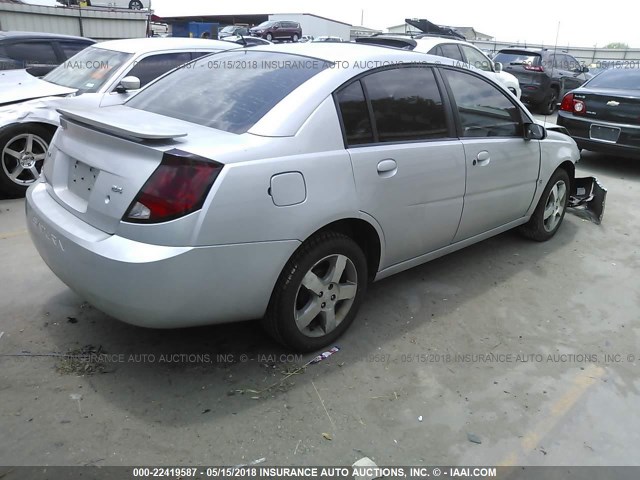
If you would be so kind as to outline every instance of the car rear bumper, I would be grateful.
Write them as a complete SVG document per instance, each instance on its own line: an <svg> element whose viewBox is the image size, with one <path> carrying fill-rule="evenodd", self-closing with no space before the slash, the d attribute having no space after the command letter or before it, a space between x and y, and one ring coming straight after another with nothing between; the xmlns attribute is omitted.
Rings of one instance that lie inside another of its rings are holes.
<svg viewBox="0 0 640 480"><path fill-rule="evenodd" d="M635 126L615 124L604 122L598 122L588 118L581 118L577 117L572 114L560 111L558 114L557 124L565 127L571 136L576 142L580 148L592 151L628 156L640 157L640 126ZM620 128L620 134L617 142L604 141L591 138L590 133L591 126L594 124L616 128Z"/></svg>
<svg viewBox="0 0 640 480"><path fill-rule="evenodd" d="M172 247L147 244L108 234L89 225L70 213L49 195L43 183L39 182L28 189L26 203L27 224L32 240L43 259L55 274L73 290L100 310L126 323L153 328L174 328L255 319L264 315L275 283L285 263L299 245L298 241L290 241L199 247Z"/></svg>

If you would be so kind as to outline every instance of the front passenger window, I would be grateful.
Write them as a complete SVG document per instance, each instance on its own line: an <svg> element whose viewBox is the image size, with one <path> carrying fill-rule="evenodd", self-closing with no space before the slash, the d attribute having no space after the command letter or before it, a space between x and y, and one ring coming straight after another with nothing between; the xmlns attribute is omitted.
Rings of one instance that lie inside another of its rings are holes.
<svg viewBox="0 0 640 480"><path fill-rule="evenodd" d="M505 96L500 90L481 78L468 73L449 69L442 69L444 73L452 91L457 107L463 137L523 137L523 131L520 109Z"/></svg>

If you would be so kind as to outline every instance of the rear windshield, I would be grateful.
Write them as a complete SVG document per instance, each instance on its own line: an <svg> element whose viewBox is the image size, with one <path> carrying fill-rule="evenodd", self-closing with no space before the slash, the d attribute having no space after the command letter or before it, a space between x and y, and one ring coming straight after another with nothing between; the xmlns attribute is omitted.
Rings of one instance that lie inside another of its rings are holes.
<svg viewBox="0 0 640 480"><path fill-rule="evenodd" d="M591 80L588 84L589 87L593 87L619 89L623 89L640 90L640 70L635 68L627 68L621 69L613 68L602 72Z"/></svg>
<svg viewBox="0 0 640 480"><path fill-rule="evenodd" d="M320 60L296 55L244 50L236 52L225 52L205 57L181 67L154 83L128 101L126 106L237 134L245 133L278 103L303 83L330 65Z"/></svg>
<svg viewBox="0 0 640 480"><path fill-rule="evenodd" d="M526 52L499 52L494 59L495 62L499 62L505 65L539 65L541 57L539 55Z"/></svg>

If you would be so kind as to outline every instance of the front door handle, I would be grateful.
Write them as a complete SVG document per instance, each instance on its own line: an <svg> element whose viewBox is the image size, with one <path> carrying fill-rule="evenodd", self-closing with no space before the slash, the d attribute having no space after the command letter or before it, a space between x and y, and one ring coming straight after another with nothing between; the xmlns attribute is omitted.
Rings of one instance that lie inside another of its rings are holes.
<svg viewBox="0 0 640 480"><path fill-rule="evenodd" d="M397 164L395 160L391 159L386 159L379 162L377 166L377 171L380 176L384 178L392 177L396 174L397 170Z"/></svg>
<svg viewBox="0 0 640 480"><path fill-rule="evenodd" d="M478 153L476 157L473 161L473 165L484 166L488 165L490 162L490 156L489 152L485 151L482 151Z"/></svg>

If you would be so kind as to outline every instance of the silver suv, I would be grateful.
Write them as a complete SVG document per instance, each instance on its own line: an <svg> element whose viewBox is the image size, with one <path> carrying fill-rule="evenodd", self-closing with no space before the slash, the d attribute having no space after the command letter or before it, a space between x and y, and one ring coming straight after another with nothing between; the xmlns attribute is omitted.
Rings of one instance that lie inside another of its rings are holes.
<svg viewBox="0 0 640 480"><path fill-rule="evenodd" d="M549 240L560 227L574 182L574 164L580 155L573 139L536 124L522 104L503 87L475 71L424 54L366 45L310 43L259 47L207 56L156 81L123 105L90 110L62 110L61 128L53 139L40 181L27 191L27 215L31 237L46 263L67 285L104 312L123 321L147 327L172 328L261 318L266 330L286 346L303 351L314 350L333 342L353 323L370 281L384 278L516 227L530 239Z"/></svg>

